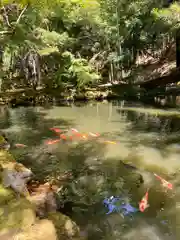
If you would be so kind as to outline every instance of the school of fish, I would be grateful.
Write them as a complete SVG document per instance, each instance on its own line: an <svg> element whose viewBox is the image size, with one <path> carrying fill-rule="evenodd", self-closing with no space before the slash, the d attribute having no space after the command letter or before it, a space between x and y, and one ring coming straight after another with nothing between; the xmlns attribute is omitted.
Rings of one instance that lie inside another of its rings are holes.
<svg viewBox="0 0 180 240"><path fill-rule="evenodd" d="M72 140L75 138L81 138L87 141L89 136L97 138L98 137L100 137L100 134L96 133L89 132L88 134L82 133L80 133L77 129L73 128L71 128L72 135L68 136L67 136L63 133L64 131L59 128L57 128L53 127L49 129L54 132L58 135L58 138L53 140L48 140L44 143L50 145L60 142L62 140ZM143 212L150 206L148 202L149 196L149 190L148 188L145 194L139 203L139 209L142 213ZM173 190L173 185L169 182L164 179L160 176L154 173L154 175L161 183L164 188L168 189ZM102 139L104 143L114 144L118 144L114 141L104 140ZM15 144L16 147L27 147L26 145L18 143L19 144Z"/></svg>

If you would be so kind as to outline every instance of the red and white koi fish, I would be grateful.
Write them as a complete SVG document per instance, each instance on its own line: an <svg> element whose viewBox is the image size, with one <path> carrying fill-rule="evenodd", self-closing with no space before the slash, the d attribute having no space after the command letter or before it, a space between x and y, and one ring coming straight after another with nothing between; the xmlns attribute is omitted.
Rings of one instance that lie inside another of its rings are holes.
<svg viewBox="0 0 180 240"><path fill-rule="evenodd" d="M167 188L172 190L173 189L173 185L169 182L164 179L158 175L154 173L154 176L161 181L162 185Z"/></svg>
<svg viewBox="0 0 180 240"><path fill-rule="evenodd" d="M100 135L95 133L89 132L89 135L93 137L99 137Z"/></svg>
<svg viewBox="0 0 180 240"><path fill-rule="evenodd" d="M142 212L144 212L146 208L147 209L149 207L148 200L149 194L148 189L145 195L139 203L139 210Z"/></svg>
<svg viewBox="0 0 180 240"><path fill-rule="evenodd" d="M71 128L72 131L76 133L78 133L80 132L76 129L75 128Z"/></svg>
<svg viewBox="0 0 180 240"><path fill-rule="evenodd" d="M73 128L71 128L71 131L76 135L74 136L86 138L82 136L84 135L80 133L77 129Z"/></svg>
<svg viewBox="0 0 180 240"><path fill-rule="evenodd" d="M53 140L49 140L45 142L46 144L51 145L56 143L60 141L62 139L57 139Z"/></svg>
<svg viewBox="0 0 180 240"><path fill-rule="evenodd" d="M62 130L58 128L51 128L49 129L57 133L63 132L62 131Z"/></svg>
<svg viewBox="0 0 180 240"><path fill-rule="evenodd" d="M14 145L17 147L27 147L27 145L22 144L18 143Z"/></svg>

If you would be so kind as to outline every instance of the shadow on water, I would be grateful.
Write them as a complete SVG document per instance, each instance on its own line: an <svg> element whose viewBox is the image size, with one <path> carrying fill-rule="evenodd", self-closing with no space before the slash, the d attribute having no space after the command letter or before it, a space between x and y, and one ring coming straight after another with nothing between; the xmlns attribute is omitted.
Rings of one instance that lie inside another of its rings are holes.
<svg viewBox="0 0 180 240"><path fill-rule="evenodd" d="M38 108L29 107L27 108L21 107L23 108L13 109L10 112L8 108L5 110L6 114L2 116L4 117L3 118L0 122L1 129L5 131L10 140L11 140L15 143L19 142L25 144L27 143L29 147L39 145L42 140L44 139L51 138L51 137L55 138L55 136L51 130L49 129L52 127L61 126L61 130L67 129L68 126L72 126L74 124L70 121L64 120L63 118L53 119L45 119L45 118L47 114L48 113L40 112ZM8 123L6 124L8 125L3 125L4 122Z"/></svg>
<svg viewBox="0 0 180 240"><path fill-rule="evenodd" d="M178 132L176 131L180 132L180 118L178 118L175 116L162 116L159 114L152 114L148 113L148 108L146 113L142 113L137 111L131 111L133 110L128 111L128 109L124 110L123 109L119 109L116 111L120 113L118 114L123 114L126 116L127 120L132 122L133 124L132 126L133 130L144 132L150 132L148 131L155 132L167 132L169 133Z"/></svg>
<svg viewBox="0 0 180 240"><path fill-rule="evenodd" d="M48 146L44 144L44 140L50 138L56 138L56 134L48 129L52 127L58 127L64 130L76 126L75 121L64 119L63 115L56 118L51 118L48 114L53 107L49 107L46 112L41 108L31 108L7 109L0 121L0 126L7 134L13 143L20 143L27 144L28 147L23 149L12 149L12 153L16 156L17 161L21 162L26 166L32 168L36 178L41 181L54 181L64 186L62 192L59 197L60 206L63 202L65 207L59 206L60 210L69 215L82 226L82 234L88 235L88 239L114 239L112 240L121 239L147 239L152 240L156 239L165 240L175 239L172 232L176 231L176 213L173 207L177 204L171 193L166 193L159 185L157 186L156 180L152 180L149 201L151 207L144 213L137 213L133 219L129 218L122 218L120 214L116 213L110 215L106 215L107 210L102 204L104 197L123 195L134 207L138 207L138 203L147 190L147 186L144 182L144 176L142 171L129 167L122 162L124 159L119 156L110 157L106 155L107 145L97 140L81 141L61 141L56 144ZM132 137L139 132L148 132L147 128L142 126L145 120L141 117L137 121L137 116L133 113L126 113L127 123L129 120L132 124L121 135L129 132ZM171 221L170 225L161 223L167 219ZM69 178L64 177L66 173L71 173ZM127 136L130 145L131 144L129 134ZM141 121L140 128L136 124ZM151 179L152 174L148 173ZM6 119L8 123L5 125Z"/></svg>
<svg viewBox="0 0 180 240"><path fill-rule="evenodd" d="M162 149L166 147L167 147L168 144L177 144L180 140L180 118L176 116L167 116L161 116L161 114L155 113L153 114L148 112L148 108L146 112L141 112L134 110L128 110L128 108L127 107L124 111L123 107L122 109L117 109L117 112L121 115L119 116L123 115L131 124L128 129L129 132L133 132L139 139L139 141L135 140L135 144L140 143L142 143L148 146L151 146L158 149ZM147 138L150 134L149 142ZM145 138L144 140L143 135L143 133ZM139 137L141 134L141 138ZM154 137L151 136L154 135Z"/></svg>

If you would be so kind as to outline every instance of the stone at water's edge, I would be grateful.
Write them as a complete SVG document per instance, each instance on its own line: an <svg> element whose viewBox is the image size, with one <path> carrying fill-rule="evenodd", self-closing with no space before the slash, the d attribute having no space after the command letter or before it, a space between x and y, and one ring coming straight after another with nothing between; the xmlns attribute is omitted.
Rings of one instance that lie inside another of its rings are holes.
<svg viewBox="0 0 180 240"><path fill-rule="evenodd" d="M14 239L23 240L62 240L69 239L80 240L79 233L79 229L75 223L68 217L60 213L54 212L56 213L49 214L49 219L39 220L36 216L36 205L29 201L23 193L21 197L17 195L16 187L11 182L13 178L6 178L6 182L10 180L6 186L2 184L4 179L3 173L6 173L5 169L11 171L16 174L18 173L17 177L23 177L29 177L30 171L23 165L16 162L11 154L7 151L1 148L0 149L0 213L0 240L10 240ZM26 186L26 178L25 178L24 183ZM21 183L20 181L17 183Z"/></svg>
<svg viewBox="0 0 180 240"><path fill-rule="evenodd" d="M40 220L36 221L34 225L33 225L25 231L17 233L15 236L16 238L14 239L23 240L58 240L57 233L56 235L56 230L53 223L49 220L45 219L44 220Z"/></svg>
<svg viewBox="0 0 180 240"><path fill-rule="evenodd" d="M7 203L8 201L12 200L15 196L14 192L10 189L6 188L5 189L1 183L0 186L0 206Z"/></svg>
<svg viewBox="0 0 180 240"><path fill-rule="evenodd" d="M35 222L36 218L35 212L31 203L27 200L23 198L18 200L15 198L2 205L0 205L0 234L3 234L7 232L12 229L23 230L25 230L29 228Z"/></svg>
<svg viewBox="0 0 180 240"><path fill-rule="evenodd" d="M54 213L50 213L48 217L49 220L53 220L52 221L54 224L57 231L58 239L61 240L70 240L68 239L77 240L83 240L85 239L81 236L80 235L80 230L76 223L71 220L68 216L65 216L65 215L58 212Z"/></svg>

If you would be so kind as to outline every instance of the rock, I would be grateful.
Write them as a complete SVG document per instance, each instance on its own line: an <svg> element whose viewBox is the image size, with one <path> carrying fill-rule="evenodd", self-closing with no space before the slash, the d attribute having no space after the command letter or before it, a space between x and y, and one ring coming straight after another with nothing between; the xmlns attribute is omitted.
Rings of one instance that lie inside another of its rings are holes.
<svg viewBox="0 0 180 240"><path fill-rule="evenodd" d="M29 180L32 174L31 170L30 170L23 165L16 162L11 154L7 151L0 148L0 240L9 240L13 239L24 240L63 240L67 239L78 240L82 239L79 235L79 228L70 218L60 213L56 212L57 208L56 201L54 194L54 190L50 184L40 185L36 195L30 196L26 184ZM48 219L40 220L35 216L38 208L45 214L46 212ZM17 193L19 193L20 197L17 197ZM58 233L58 238L56 233L56 232Z"/></svg>
<svg viewBox="0 0 180 240"><path fill-rule="evenodd" d="M32 171L24 166L23 164L17 163L13 157L7 150L3 149L0 146L0 171L1 183L2 183L4 187L10 187L17 193L26 196L28 196L28 191L26 187L26 184L30 179L32 175ZM1 133L0 138L0 145L1 143L1 142L5 141Z"/></svg>
<svg viewBox="0 0 180 240"><path fill-rule="evenodd" d="M14 192L10 189L8 189L4 188L2 184L0 184L0 207L2 204L6 204L8 201L12 200L15 196Z"/></svg>
<svg viewBox="0 0 180 240"><path fill-rule="evenodd" d="M15 162L15 159L13 157L8 151L0 149L0 164L3 166L8 163L13 162Z"/></svg>
<svg viewBox="0 0 180 240"><path fill-rule="evenodd" d="M45 220L40 220L38 221L28 229L25 231L20 232L16 234L14 234L14 239L23 240L55 240L59 239L57 237L56 230L53 224L50 220L47 220L43 219ZM6 239L2 239L0 240L4 240ZM11 239L13 239L12 237Z"/></svg>
<svg viewBox="0 0 180 240"><path fill-rule="evenodd" d="M56 232L55 228L53 224L50 220L43 220L39 221L36 217L35 209L32 203L23 197L18 199L17 199L15 195L11 189L7 189L0 185L0 240L9 240L13 239L24 240L57 240Z"/></svg>
<svg viewBox="0 0 180 240"><path fill-rule="evenodd" d="M10 148L10 144L7 137L6 137L5 133L2 133L1 131L0 136L0 149L2 149L9 150Z"/></svg>
<svg viewBox="0 0 180 240"><path fill-rule="evenodd" d="M46 183L46 184L41 185L36 188L32 194L28 199L33 203L36 209L36 212L39 217L45 217L46 215L47 214L51 212L56 212L57 208L56 200L53 189L52 189L50 184Z"/></svg>
<svg viewBox="0 0 180 240"><path fill-rule="evenodd" d="M73 240L77 239L79 240L84 238L80 236L80 232L79 228L76 224L76 223L71 220L68 216L66 216L63 214L57 212L55 213L51 213L48 215L48 219L52 220L52 221L54 224L57 232L58 238L60 240L64 240L73 239Z"/></svg>
<svg viewBox="0 0 180 240"><path fill-rule="evenodd" d="M14 230L24 230L28 228L35 222L36 218L35 212L31 203L27 200L23 198L22 198L17 201L17 199L15 198L7 202L3 205L0 205L0 233L1 235L7 233L13 229Z"/></svg>
<svg viewBox="0 0 180 240"><path fill-rule="evenodd" d="M19 163L14 162L10 162L6 164L3 165L1 171L1 177L2 183L4 187L11 187L15 192L24 196L28 196L29 194L28 189L27 191L26 183L29 181L32 174L31 170L30 170L23 165Z"/></svg>

